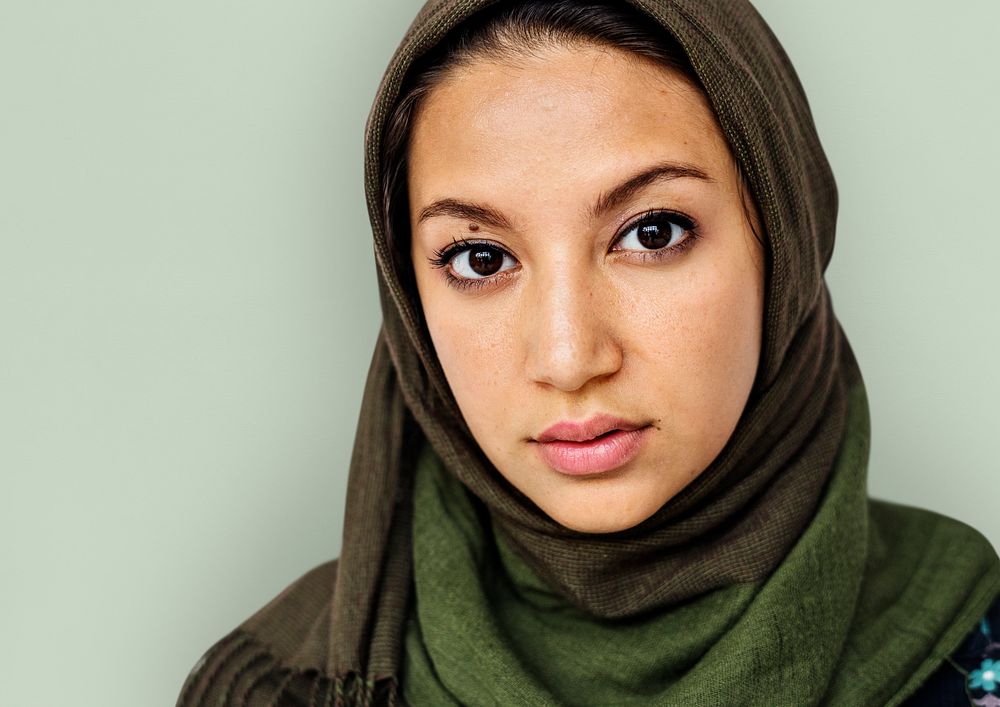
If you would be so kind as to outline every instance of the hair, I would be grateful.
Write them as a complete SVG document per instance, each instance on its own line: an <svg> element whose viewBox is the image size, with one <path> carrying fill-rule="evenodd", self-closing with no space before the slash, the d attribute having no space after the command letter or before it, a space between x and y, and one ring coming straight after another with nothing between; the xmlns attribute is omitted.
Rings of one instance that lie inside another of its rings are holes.
<svg viewBox="0 0 1000 707"><path fill-rule="evenodd" d="M410 293L416 292L409 252L410 243L409 208L406 180L409 142L413 122L423 100L455 70L481 60L515 62L523 56L535 56L541 49L593 45L622 50L650 60L686 79L704 93L704 88L682 48L674 37L635 8L623 2L576 2L568 0L522 0L514 3L501 3L474 15L449 33L431 52L418 59L403 82L398 102L387 121L382 150L382 191L386 238L395 259L397 272ZM758 221L750 211L746 197L748 186L742 169L737 165L741 195L755 237L766 247Z"/></svg>

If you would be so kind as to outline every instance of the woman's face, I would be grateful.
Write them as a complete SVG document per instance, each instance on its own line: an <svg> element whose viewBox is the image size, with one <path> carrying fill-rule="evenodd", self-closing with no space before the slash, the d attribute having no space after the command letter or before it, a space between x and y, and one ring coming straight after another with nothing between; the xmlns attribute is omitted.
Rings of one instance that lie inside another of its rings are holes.
<svg viewBox="0 0 1000 707"><path fill-rule="evenodd" d="M500 473L550 517L567 527L586 532L611 532L631 528L649 517L703 471L726 444L748 399L760 355L764 280L763 251L754 236L742 199L737 168L705 96L678 74L616 49L581 46L545 49L511 63L482 60L455 70L425 98L412 127L408 179L413 261L420 298L435 349L461 411L477 442Z"/></svg>

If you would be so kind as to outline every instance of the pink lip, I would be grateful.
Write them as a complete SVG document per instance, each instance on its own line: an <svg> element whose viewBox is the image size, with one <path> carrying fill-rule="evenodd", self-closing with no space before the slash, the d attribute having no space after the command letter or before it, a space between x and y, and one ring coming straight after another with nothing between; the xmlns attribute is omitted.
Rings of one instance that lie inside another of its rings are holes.
<svg viewBox="0 0 1000 707"><path fill-rule="evenodd" d="M582 475L602 473L622 466L632 460L641 450L649 426L635 423L605 415L599 415L581 423L561 422L548 428L535 439L542 460L558 472L570 475Z"/></svg>

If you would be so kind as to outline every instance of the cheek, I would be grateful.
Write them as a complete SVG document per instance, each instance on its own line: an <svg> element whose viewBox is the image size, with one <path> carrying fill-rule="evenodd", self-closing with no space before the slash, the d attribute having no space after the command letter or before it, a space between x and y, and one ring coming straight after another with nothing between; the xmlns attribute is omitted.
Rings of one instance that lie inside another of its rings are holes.
<svg viewBox="0 0 1000 707"><path fill-rule="evenodd" d="M436 292L424 306L429 331L445 376L466 421L477 440L488 454L497 447L498 428L497 421L509 419L515 410L513 381L517 380L516 352L518 348L511 312L500 301L503 297L469 298L468 306L450 292Z"/></svg>
<svg viewBox="0 0 1000 707"><path fill-rule="evenodd" d="M709 258L701 258L686 268L682 277L667 282L646 283L632 291L644 293L642 297L633 296L621 312L629 319L629 329L634 332L631 343L636 370L632 379L636 385L647 386L661 404L662 424L692 444L707 449L720 448L729 437L743 409L755 376L760 352L763 299L760 271L737 252L723 254L716 252Z"/></svg>

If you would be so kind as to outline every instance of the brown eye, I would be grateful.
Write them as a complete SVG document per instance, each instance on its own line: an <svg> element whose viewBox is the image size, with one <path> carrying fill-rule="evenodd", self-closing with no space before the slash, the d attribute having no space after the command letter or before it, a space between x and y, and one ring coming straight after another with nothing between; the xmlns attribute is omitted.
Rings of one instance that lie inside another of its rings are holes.
<svg viewBox="0 0 1000 707"><path fill-rule="evenodd" d="M693 224L687 219L678 214L668 213L656 213L644 218L623 233L619 241L625 250L657 250L672 246L685 239L693 228Z"/></svg>
<svg viewBox="0 0 1000 707"><path fill-rule="evenodd" d="M478 247L470 251L468 256L469 266L474 273L482 277L486 277L494 274L498 272L503 263L503 257L501 253L495 249L487 247Z"/></svg>
<svg viewBox="0 0 1000 707"><path fill-rule="evenodd" d="M455 275L461 279L475 280L487 278L513 266L516 262L513 257L497 246L483 243L473 243L461 250L453 256L450 262L451 268Z"/></svg>
<svg viewBox="0 0 1000 707"><path fill-rule="evenodd" d="M669 226L666 228L659 224L645 224L638 227L638 241L643 247L651 249L658 249L668 245L671 239Z"/></svg>

